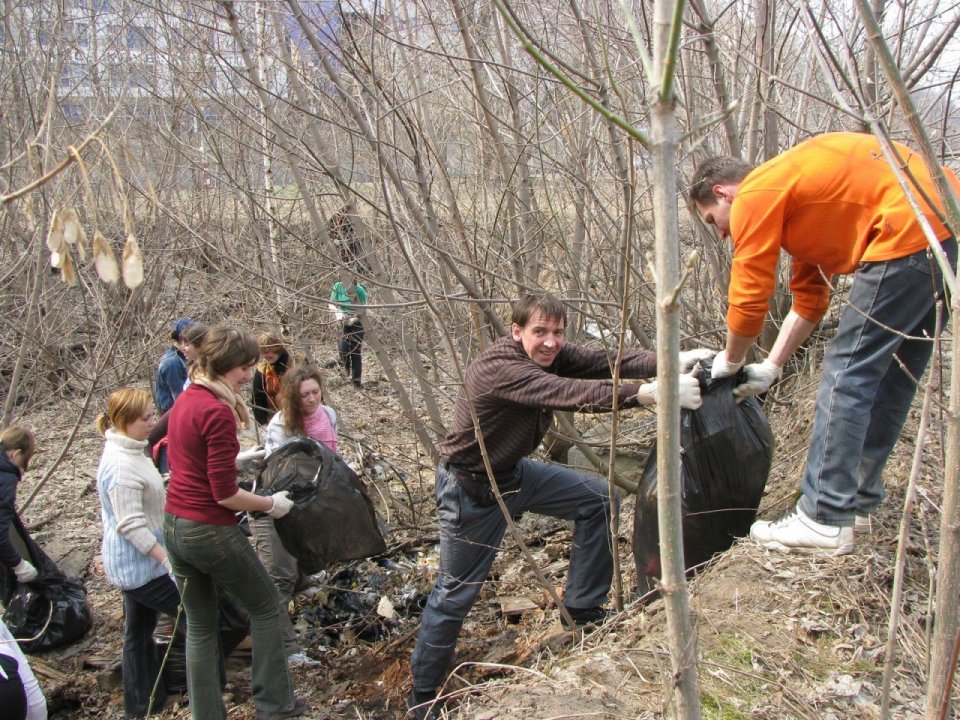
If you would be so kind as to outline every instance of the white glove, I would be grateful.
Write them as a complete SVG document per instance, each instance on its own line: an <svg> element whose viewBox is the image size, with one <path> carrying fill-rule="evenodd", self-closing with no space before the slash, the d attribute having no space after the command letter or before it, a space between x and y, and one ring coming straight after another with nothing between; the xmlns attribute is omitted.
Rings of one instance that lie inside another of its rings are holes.
<svg viewBox="0 0 960 720"><path fill-rule="evenodd" d="M266 449L257 447L238 453L235 462L235 466L238 471L243 471L254 466L255 462L266 458Z"/></svg>
<svg viewBox="0 0 960 720"><path fill-rule="evenodd" d="M13 571L19 583L30 583L38 577L38 571L31 563L24 559L22 559L19 564L14 567Z"/></svg>
<svg viewBox="0 0 960 720"><path fill-rule="evenodd" d="M695 348L687 351L680 351L679 356L680 372L687 373L696 365L696 363L716 355L717 351L707 348Z"/></svg>
<svg viewBox="0 0 960 720"><path fill-rule="evenodd" d="M681 408L691 410L695 410L701 407L702 403L699 380L698 381L699 367L690 373L683 373L679 375L678 397ZM659 392L658 381L642 384L637 392L637 400L643 405L657 403L659 399Z"/></svg>
<svg viewBox="0 0 960 720"><path fill-rule="evenodd" d="M715 379L727 377L735 374L744 364L745 358L737 363L728 362L725 349L716 354L713 360L712 366L711 377Z"/></svg>
<svg viewBox="0 0 960 720"><path fill-rule="evenodd" d="M161 562L161 564L166 573L172 577L173 575L173 570L170 562L168 557Z"/></svg>
<svg viewBox="0 0 960 720"><path fill-rule="evenodd" d="M740 400L767 392L780 376L783 370L782 366L775 364L769 358L760 363L749 364L745 367L746 381L735 387L733 393Z"/></svg>
<svg viewBox="0 0 960 720"><path fill-rule="evenodd" d="M288 491L281 491L272 495L271 497L273 504L267 513L272 519L278 519L283 517L288 514L294 505L294 501L289 498Z"/></svg>

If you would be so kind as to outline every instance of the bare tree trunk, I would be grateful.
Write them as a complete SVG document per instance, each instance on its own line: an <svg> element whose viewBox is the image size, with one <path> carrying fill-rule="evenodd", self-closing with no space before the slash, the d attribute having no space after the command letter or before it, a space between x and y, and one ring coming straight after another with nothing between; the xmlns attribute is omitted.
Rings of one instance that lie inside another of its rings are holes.
<svg viewBox="0 0 960 720"><path fill-rule="evenodd" d="M273 200L275 193L273 175L273 157L271 137L273 133L262 95L257 95L260 113L264 201L264 216L267 227L267 241L270 259L270 274L275 280L273 288L276 300L276 316L281 328L281 335L288 336L289 332L283 296L283 281L277 245L277 226L274 216ZM273 86L267 67L266 43L267 39L266 11L263 0L258 0L255 7L257 30L257 52L256 57L257 81L260 85Z"/></svg>
<svg viewBox="0 0 960 720"><path fill-rule="evenodd" d="M679 232L675 190L677 186L676 162L678 145L678 130L674 114L673 75L682 4L671 0L656 0L654 8L653 71L651 86L656 93L655 103L651 110L651 145L654 179L654 212L656 247L657 333L656 337L658 381L660 390L657 411L657 458L659 535L662 571L662 591L666 607L672 667L674 718L700 718L696 635L691 623L688 588L685 575L682 527L678 384L679 322Z"/></svg>

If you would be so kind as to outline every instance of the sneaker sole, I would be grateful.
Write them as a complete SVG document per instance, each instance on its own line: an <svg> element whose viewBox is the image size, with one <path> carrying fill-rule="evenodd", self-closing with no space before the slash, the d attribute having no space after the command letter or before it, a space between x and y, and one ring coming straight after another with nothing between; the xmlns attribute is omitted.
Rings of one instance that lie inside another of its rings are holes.
<svg viewBox="0 0 960 720"><path fill-rule="evenodd" d="M760 546L768 549L772 549L787 553L794 553L808 555L828 557L836 557L853 553L855 546L853 543L842 545L836 549L805 546L787 546L775 541L762 541L754 539Z"/></svg>

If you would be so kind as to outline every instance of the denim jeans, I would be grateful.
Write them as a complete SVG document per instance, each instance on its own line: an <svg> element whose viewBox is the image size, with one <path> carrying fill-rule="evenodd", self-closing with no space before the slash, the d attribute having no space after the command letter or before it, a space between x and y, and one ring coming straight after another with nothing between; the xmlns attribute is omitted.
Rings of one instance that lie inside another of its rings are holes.
<svg viewBox="0 0 960 720"><path fill-rule="evenodd" d="M300 575L297 561L284 547L275 527L274 520L263 513L258 517L249 516L249 521L254 549L258 557L271 578L278 592L280 605L280 626L286 655L300 652L301 648L289 616L288 605L295 591Z"/></svg>
<svg viewBox="0 0 960 720"><path fill-rule="evenodd" d="M223 526L194 522L166 513L164 525L165 545L180 589L187 618L187 672L191 713L194 720L225 720L226 714L217 673L220 651L216 582L223 586L250 616L253 649L251 682L254 702L259 710L268 713L287 711L294 707L294 692L280 634L278 593L275 587L246 538L236 525Z"/></svg>
<svg viewBox="0 0 960 720"><path fill-rule="evenodd" d="M435 493L440 523L440 567L438 577L424 609L417 641L411 660L414 691L433 692L442 685L453 658L457 637L464 621L486 579L507 526L499 505L490 506L478 503L458 484L452 473L441 464L437 469ZM605 604L612 577L612 556L608 529L611 510L607 481L552 464L523 460L518 464L519 490L503 495L511 516L516 517L527 511L574 521L574 527L564 604L573 608L592 608Z"/></svg>
<svg viewBox="0 0 960 720"><path fill-rule="evenodd" d="M123 591L124 611L124 638L122 656L122 674L124 689L124 708L125 718L140 718L146 715L150 703L149 699L159 672L162 659L159 646L152 640L159 612L175 618L181 598L176 585L168 575L163 575L137 588ZM160 682L152 707L155 713L161 708L170 689ZM181 627L170 642L182 645L185 640L185 633ZM172 653L171 657L183 658L183 653Z"/></svg>
<svg viewBox="0 0 960 720"><path fill-rule="evenodd" d="M903 427L919 382L932 353L938 303L944 320L950 304L943 302L942 275L929 250L923 250L906 257L883 262L862 263L855 274L848 301L843 311L836 334L825 353L823 375L817 394L815 415L799 505L804 512L824 525L853 526L855 514L867 514L885 497L881 473ZM956 267L957 245L953 239L942 243L952 265ZM905 373L895 358L907 369Z"/></svg>

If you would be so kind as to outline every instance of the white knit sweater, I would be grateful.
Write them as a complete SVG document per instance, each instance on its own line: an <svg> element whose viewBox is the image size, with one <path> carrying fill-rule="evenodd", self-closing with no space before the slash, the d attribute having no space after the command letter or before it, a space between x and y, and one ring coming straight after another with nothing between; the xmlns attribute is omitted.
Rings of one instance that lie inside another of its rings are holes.
<svg viewBox="0 0 960 720"><path fill-rule="evenodd" d="M104 434L106 441L97 474L97 482L103 527L102 558L108 581L122 589L138 588L165 573L163 567L147 554L156 544L162 542L163 511L165 496L162 478L150 459L145 454L146 441L134 440L111 429Z"/></svg>

